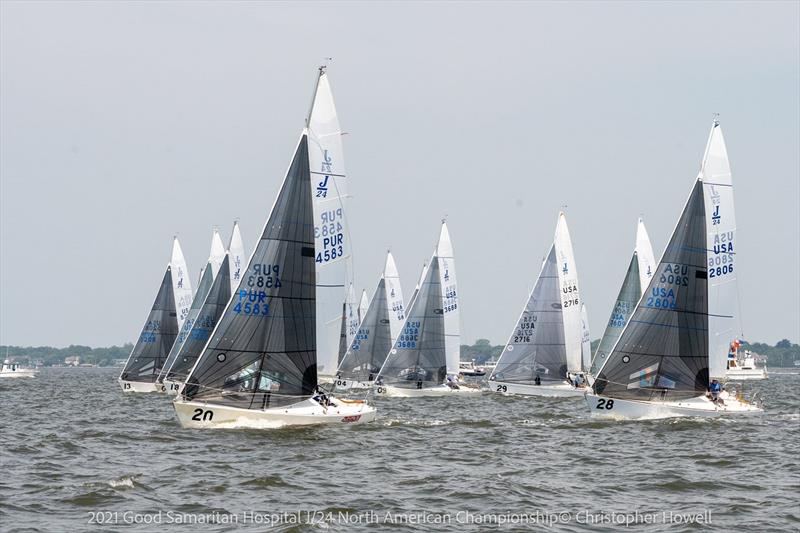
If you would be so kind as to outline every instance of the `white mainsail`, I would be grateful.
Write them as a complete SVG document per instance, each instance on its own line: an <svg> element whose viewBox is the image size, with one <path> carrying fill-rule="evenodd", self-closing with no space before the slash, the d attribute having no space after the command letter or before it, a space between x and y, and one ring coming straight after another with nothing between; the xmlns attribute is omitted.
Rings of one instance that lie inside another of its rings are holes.
<svg viewBox="0 0 800 533"><path fill-rule="evenodd" d="M391 337L391 343L394 344L401 330L403 321L405 320L405 308L402 289L398 270L391 252L387 252L387 256L383 275L386 287L387 302L389 309L389 322ZM364 293L362 296L362 304L364 295Z"/></svg>
<svg viewBox="0 0 800 533"><path fill-rule="evenodd" d="M228 249L230 257L230 269L231 291L233 291L237 288L241 278L242 268L248 258L245 254L245 249L238 222L237 220L234 224L229 243Z"/></svg>
<svg viewBox="0 0 800 533"><path fill-rule="evenodd" d="M640 286L642 291L649 285L651 279L657 263L655 259L651 243L645 226L641 216L638 220L636 239L636 246L635 250L637 258L640 282Z"/></svg>
<svg viewBox="0 0 800 533"><path fill-rule="evenodd" d="M212 277L216 278L223 260L224 260L226 253L225 248L218 230L214 227L212 238L211 250L209 258L209 263L212 269Z"/></svg>
<svg viewBox="0 0 800 533"><path fill-rule="evenodd" d="M341 329L342 306L346 299L348 288L353 281L351 246L347 218L347 182L343 155L342 134L327 74L321 66L308 121L308 155L313 199L316 279L317 290L316 297L316 343L318 372L321 377L332 378L337 370Z"/></svg>
<svg viewBox="0 0 800 533"><path fill-rule="evenodd" d="M370 301L368 297L365 289L362 289L362 291L358 310L359 320L363 320L369 306Z"/></svg>
<svg viewBox="0 0 800 533"><path fill-rule="evenodd" d="M731 174L726 147L719 122L715 120L710 133L699 176L703 183L706 215L707 245L709 335L709 374L711 378L721 378L726 376L728 350L731 342L741 336L741 326L739 316L737 272L734 268L736 257L734 246L736 235L733 189Z"/></svg>
<svg viewBox="0 0 800 533"><path fill-rule="evenodd" d="M558 274L561 291L561 300L564 330L564 341L566 352L567 370L571 373L582 373L582 344L581 299L579 293L578 277L571 240L564 213L560 212L556 229L555 242L556 255L558 260Z"/></svg>
<svg viewBox="0 0 800 533"><path fill-rule="evenodd" d="M179 242L177 236L174 237L170 263L172 275L173 293L178 324L178 331L182 328L184 322L188 316L193 299L192 287L188 274L188 270L184 256Z"/></svg>
<svg viewBox="0 0 800 533"><path fill-rule="evenodd" d="M453 248L446 222L443 219L439 239L436 250L436 258L439 264L440 280L443 302L445 346L446 350L447 370L448 375L455 375L459 373L460 351L460 316L455 265Z"/></svg>

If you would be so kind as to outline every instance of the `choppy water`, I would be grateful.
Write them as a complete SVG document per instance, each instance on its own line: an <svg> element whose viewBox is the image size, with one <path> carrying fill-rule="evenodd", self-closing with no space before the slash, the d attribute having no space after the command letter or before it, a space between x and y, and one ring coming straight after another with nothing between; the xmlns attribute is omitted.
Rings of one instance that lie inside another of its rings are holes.
<svg viewBox="0 0 800 533"><path fill-rule="evenodd" d="M593 518L607 523L589 528L606 532L620 528L607 520L639 520L632 529L683 531L700 527L676 522L683 515L700 513L717 528L726 530L783 531L800 529L800 413L798 407L799 375L775 375L755 386L766 395L768 412L762 417L717 420L591 421L583 400L506 397L488 395L410 400L378 400L379 419L364 426L300 428L265 431L237 430L204 431L179 429L170 402L161 395L123 395L116 383L116 369L44 369L35 380L0 380L0 404L4 409L0 442L0 531L154 531L180 519L238 519L238 523L202 524L201 531L231 531L248 527L260 531L358 531L376 528L406 531L486 531L498 528L476 520L508 518L508 513L526 515L557 530L582 531ZM269 514L286 512L282 522L270 522ZM92 513L99 513L100 524L89 523ZM500 527L504 530L523 530L519 524Z"/></svg>

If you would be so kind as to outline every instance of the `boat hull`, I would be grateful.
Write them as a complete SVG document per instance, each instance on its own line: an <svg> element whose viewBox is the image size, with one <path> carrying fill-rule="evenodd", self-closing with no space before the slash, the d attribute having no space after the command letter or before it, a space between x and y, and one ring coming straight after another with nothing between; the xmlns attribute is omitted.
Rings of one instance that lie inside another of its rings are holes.
<svg viewBox="0 0 800 533"><path fill-rule="evenodd" d="M413 389L397 387L389 385L381 385L374 388L375 392L378 397L395 398L441 397L456 394L468 394L481 393L482 391L476 388L463 386L457 389L444 385L419 389Z"/></svg>
<svg viewBox="0 0 800 533"><path fill-rule="evenodd" d="M165 386L165 390L161 391L169 395L174 396L178 394L183 383L170 380L164 380L163 385Z"/></svg>
<svg viewBox="0 0 800 533"><path fill-rule="evenodd" d="M141 382L118 380L118 381L124 393L153 393L157 392L161 384L149 382Z"/></svg>
<svg viewBox="0 0 800 533"><path fill-rule="evenodd" d="M306 400L286 407L261 410L254 410L176 399L173 403L179 422L183 428L204 429L216 428L225 429L249 428L254 429L273 429L290 426L345 424L360 424L374 421L376 414L375 408L363 402L346 402L340 399L333 399L335 405L325 408L313 400Z"/></svg>
<svg viewBox="0 0 800 533"><path fill-rule="evenodd" d="M765 368L755 368L753 369L728 369L726 373L727 380L762 380L768 378L767 372Z"/></svg>
<svg viewBox="0 0 800 533"><path fill-rule="evenodd" d="M678 401L650 401L626 400L599 396L591 392L587 392L585 398L593 418L628 419L655 419L681 417L714 417L734 415L749 415L763 413L763 409L723 393L722 397L725 404L720 406L704 396Z"/></svg>
<svg viewBox="0 0 800 533"><path fill-rule="evenodd" d="M507 395L522 395L552 397L582 397L587 389L583 388L577 388L566 382L553 384L533 385L495 381L491 381L488 385L491 392Z"/></svg>
<svg viewBox="0 0 800 533"><path fill-rule="evenodd" d="M0 372L0 378L35 378L37 371L35 370L15 370L17 371Z"/></svg>

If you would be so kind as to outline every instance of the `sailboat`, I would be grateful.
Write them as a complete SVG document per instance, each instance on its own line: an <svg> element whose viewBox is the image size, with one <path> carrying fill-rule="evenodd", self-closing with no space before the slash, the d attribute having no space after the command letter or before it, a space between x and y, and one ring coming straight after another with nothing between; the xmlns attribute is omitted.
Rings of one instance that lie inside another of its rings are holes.
<svg viewBox="0 0 800 533"><path fill-rule="evenodd" d="M387 252L386 260L383 273L379 281L372 299L364 313L363 318L357 329L356 334L340 364L334 384L340 390L371 388L388 354L399 335L402 324L405 318L405 311L399 275L391 252Z"/></svg>
<svg viewBox="0 0 800 533"><path fill-rule="evenodd" d="M620 418L660 418L686 416L711 417L736 414L751 414L764 411L758 406L723 390L716 401L706 395L711 380L722 380L725 376L728 343L740 335L737 316L735 226L732 180L722 133L716 118L709 137L700 172L652 279L610 354L606 359L586 397L592 416Z"/></svg>
<svg viewBox="0 0 800 533"><path fill-rule="evenodd" d="M175 382L164 383L164 379L168 370L174 363L178 353L190 332L198 315L225 256L225 249L217 229L212 230L212 241L208 260L205 267L201 270L198 288L191 305L186 319L181 327L178 335L161 367L154 386L157 392L176 394L180 384Z"/></svg>
<svg viewBox="0 0 800 533"><path fill-rule="evenodd" d="M399 334L387 356L376 380L374 389L379 396L394 397L410 397L441 396L456 393L481 392L477 389L458 384L460 339L458 320L458 296L452 246L446 224L443 220L438 244L423 275L419 288L407 310L406 317Z"/></svg>
<svg viewBox="0 0 800 533"><path fill-rule="evenodd" d="M570 236L564 212L559 212L554 241L544 261L539 276L522 312L489 379L489 390L496 393L562 397L567 396L583 396L584 388L574 386L574 378L584 375L585 343L578 279Z"/></svg>
<svg viewBox="0 0 800 533"><path fill-rule="evenodd" d="M185 260L177 237L174 237L171 258L163 277L160 287L145 324L118 380L123 392L157 392L160 387L157 383L157 379L182 326L188 317L192 300L192 291Z"/></svg>
<svg viewBox="0 0 800 533"><path fill-rule="evenodd" d="M201 299L199 289L194 301L202 301L201 305L192 308L193 313L196 309L191 325L184 335L186 324L182 330L183 340L179 339L180 345L176 342L173 348L174 355L159 379L163 382L163 389L170 394L177 394L204 348L223 311L231 299L230 278L230 254L226 253L217 274ZM204 276L203 282L208 282L210 266Z"/></svg>
<svg viewBox="0 0 800 533"><path fill-rule="evenodd" d="M605 330L591 364L590 374L594 376L602 365L615 344L628 321L632 312L641 298L643 292L649 285L656 264L651 243L642 219L639 217L636 238L636 245L621 287Z"/></svg>
<svg viewBox="0 0 800 533"><path fill-rule="evenodd" d="M313 117L317 109L333 110L325 68L321 66L312 115L302 133L275 202L237 288L221 316L173 405L182 426L197 428L243 427L267 428L289 425L364 423L375 419L375 408L363 401L349 401L326 394L319 389L318 370L319 329L330 330L318 322L318 296L328 297L331 291L321 286L319 266L336 251L336 257L343 257L347 241L337 225L344 215L333 204L326 220L333 220L335 232L326 231L327 241L317 238L315 201L323 185L331 191L337 187L336 165L341 154L328 151L326 158L330 174L317 174L321 156L311 154L320 150L319 138L332 118L330 112L325 118L328 122ZM336 293L342 296L337 305L334 340L338 341L340 312L344 294L342 285ZM326 107L317 107L320 97L329 102Z"/></svg>

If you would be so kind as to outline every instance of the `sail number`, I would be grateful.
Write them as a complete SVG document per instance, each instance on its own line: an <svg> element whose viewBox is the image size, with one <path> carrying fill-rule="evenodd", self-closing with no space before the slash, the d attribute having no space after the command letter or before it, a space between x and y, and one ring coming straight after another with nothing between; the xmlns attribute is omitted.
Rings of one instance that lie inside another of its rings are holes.
<svg viewBox="0 0 800 533"><path fill-rule="evenodd" d="M344 251L345 237L343 225L343 210L339 207L338 209L326 210L320 213L318 222L315 226L314 230L316 247L318 251L315 258L315 262L320 263L325 263L344 256Z"/></svg>
<svg viewBox="0 0 800 533"><path fill-rule="evenodd" d="M410 348L412 349L417 347L417 342L419 338L419 329L422 321L407 321L403 330L399 336L396 344L397 348Z"/></svg>
<svg viewBox="0 0 800 533"><path fill-rule="evenodd" d="M564 283L566 284L562 288L562 292L567 298L562 300L562 307L565 308L571 307L579 305L580 301L578 295L578 288L574 281L571 280Z"/></svg>
<svg viewBox="0 0 800 533"><path fill-rule="evenodd" d="M255 288L277 288L281 287L280 272L280 266L276 264L255 264L253 267L253 275L248 276L247 281L248 287Z"/></svg>
<svg viewBox="0 0 800 533"><path fill-rule="evenodd" d="M613 399L606 399L600 398L596 406L596 409L604 409L609 410L613 409L614 401Z"/></svg>
<svg viewBox="0 0 800 533"><path fill-rule="evenodd" d="M200 408L194 409L194 414L191 420L196 421L211 421L213 418L213 410L204 410Z"/></svg>

